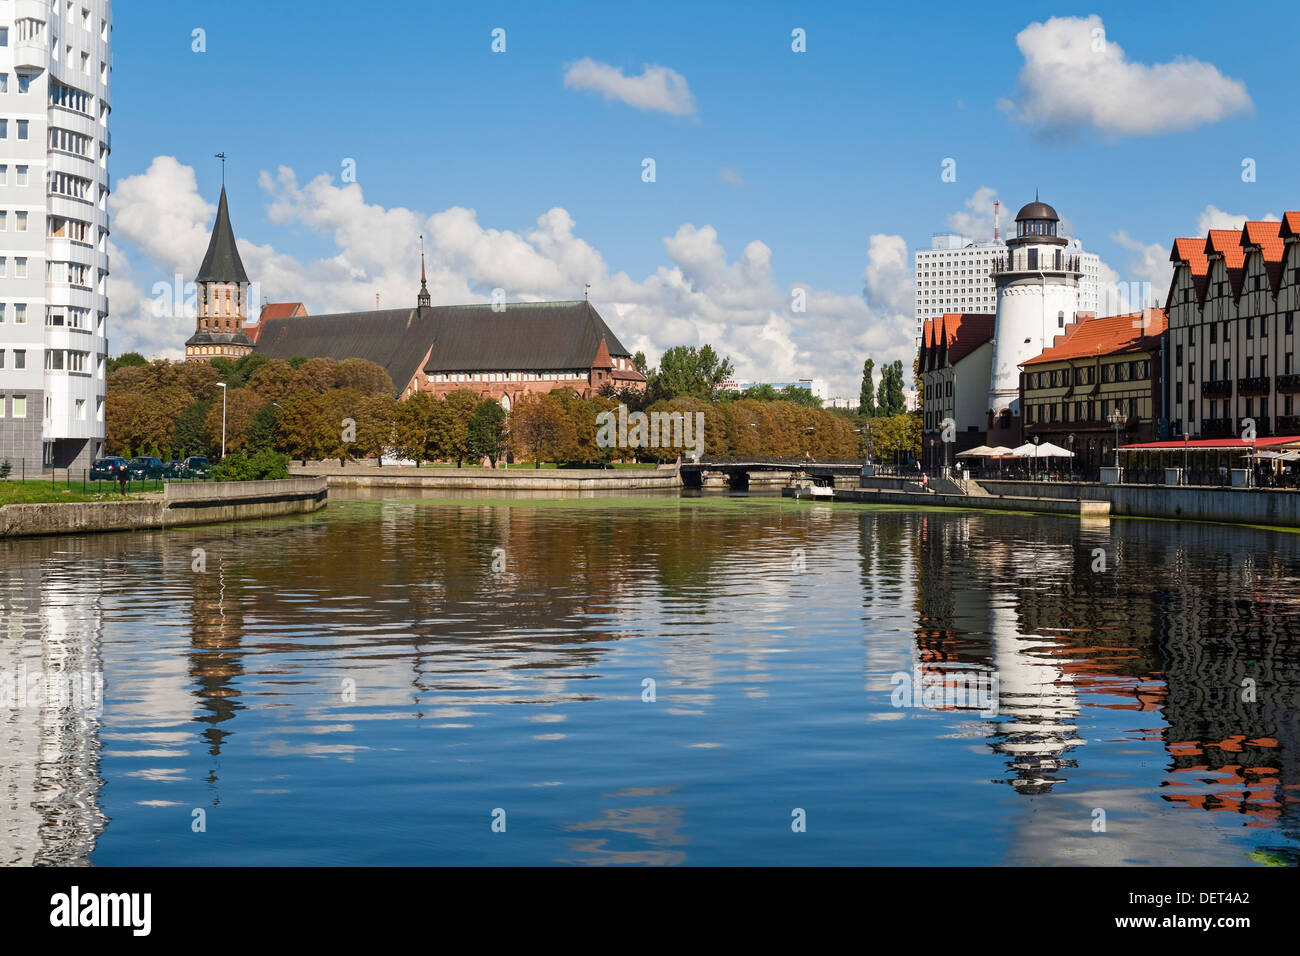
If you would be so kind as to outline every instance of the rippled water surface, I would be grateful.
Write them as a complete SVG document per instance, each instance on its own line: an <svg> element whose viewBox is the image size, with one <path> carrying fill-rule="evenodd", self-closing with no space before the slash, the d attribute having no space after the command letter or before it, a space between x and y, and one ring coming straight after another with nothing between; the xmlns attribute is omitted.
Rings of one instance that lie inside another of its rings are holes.
<svg viewBox="0 0 1300 956"><path fill-rule="evenodd" d="M886 509L759 498L602 498L529 500L334 498L324 513L276 521L151 533L0 542L0 671L12 676L0 720L0 862L124 864L1170 864L1252 865L1300 860L1300 537L1283 532L1173 523ZM89 678L62 700L12 694L14 679L59 671ZM96 705L91 676L102 675L102 707Z"/></svg>

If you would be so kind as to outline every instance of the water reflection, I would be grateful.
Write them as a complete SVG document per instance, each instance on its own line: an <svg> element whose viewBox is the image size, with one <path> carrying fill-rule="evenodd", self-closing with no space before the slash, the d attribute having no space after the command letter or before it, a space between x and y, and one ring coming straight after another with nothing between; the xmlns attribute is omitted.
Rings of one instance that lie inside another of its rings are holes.
<svg viewBox="0 0 1300 956"><path fill-rule="evenodd" d="M104 714L68 706L12 707L0 714L5 740L0 858L9 863L280 863L559 862L597 865L756 862L1252 863L1252 853L1293 860L1297 843L1297 694L1300 690L1294 538L1277 532L1207 526L843 507L765 499L385 499L369 494L314 515L259 524L54 541L0 541L1 668L106 672ZM894 707L898 673L940 693ZM222 822L199 839L188 824L198 806ZM510 812L509 838L495 839L487 816L496 807ZM793 807L808 809L809 832L788 840ZM968 686L992 691L991 705L951 694Z"/></svg>

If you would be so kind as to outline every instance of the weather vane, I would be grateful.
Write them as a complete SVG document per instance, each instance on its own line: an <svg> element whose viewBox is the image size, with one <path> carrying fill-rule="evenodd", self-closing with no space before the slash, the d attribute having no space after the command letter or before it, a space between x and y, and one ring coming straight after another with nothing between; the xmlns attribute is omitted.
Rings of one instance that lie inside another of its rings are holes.
<svg viewBox="0 0 1300 956"><path fill-rule="evenodd" d="M227 155L223 152L215 154L215 158L220 158L222 165L222 184L224 188L225 182L224 178Z"/></svg>

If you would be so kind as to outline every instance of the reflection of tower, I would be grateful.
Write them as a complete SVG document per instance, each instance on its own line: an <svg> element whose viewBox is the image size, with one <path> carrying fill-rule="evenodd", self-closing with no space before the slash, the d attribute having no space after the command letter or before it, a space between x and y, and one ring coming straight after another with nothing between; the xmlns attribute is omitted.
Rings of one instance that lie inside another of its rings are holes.
<svg viewBox="0 0 1300 956"><path fill-rule="evenodd" d="M1007 240L1007 257L996 264L993 275L997 296L987 438L989 444L1019 445L1021 438L1021 411L1019 407L1019 365L1042 352L1075 318L1079 300L1080 263L1078 255L1070 255L1068 239L1059 234L1059 217L1052 207L1036 199L1022 208L1016 216L1016 235Z"/></svg>
<svg viewBox="0 0 1300 956"><path fill-rule="evenodd" d="M193 651L190 662L190 675L196 685L195 692L202 708L194 720L210 725L203 733L213 757L219 757L222 745L229 731L221 727L242 708L238 701L240 693L234 684L243 671L240 645L243 632L242 602L238 580L228 588L224 563L219 560L217 568L193 575L192 632ZM215 772L209 781L215 780Z"/></svg>
<svg viewBox="0 0 1300 956"><path fill-rule="evenodd" d="M5 622L0 642L0 677L15 696L0 712L0 865L85 865L106 822L98 804L100 739L103 686L101 657L102 611L93 576L77 575L74 581L49 580L37 565L8 566L0 586L0 621ZM32 686L31 680L39 680L37 694L22 693L17 685Z"/></svg>

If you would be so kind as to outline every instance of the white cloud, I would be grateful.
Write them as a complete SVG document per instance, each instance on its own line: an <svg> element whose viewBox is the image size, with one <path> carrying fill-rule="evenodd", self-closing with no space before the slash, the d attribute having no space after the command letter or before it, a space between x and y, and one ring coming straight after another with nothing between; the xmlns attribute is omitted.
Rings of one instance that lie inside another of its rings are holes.
<svg viewBox="0 0 1300 956"><path fill-rule="evenodd" d="M1233 214L1225 212L1211 204L1206 206L1198 217L1195 235L1204 237L1210 230L1241 229L1247 220L1256 221L1277 221L1279 217L1271 213L1267 214L1260 219L1255 219L1243 214Z"/></svg>
<svg viewBox="0 0 1300 956"><path fill-rule="evenodd" d="M952 230L975 240L991 241L993 233L993 202L997 197L997 191L990 187L982 186L964 202L964 209L949 215L948 224ZM1003 209L1003 233L1005 236L1006 210ZM1015 210L1011 210L1011 216L1015 215Z"/></svg>
<svg viewBox="0 0 1300 956"><path fill-rule="evenodd" d="M909 369L914 352L910 258L901 236L871 235L863 278L867 299L807 287L807 312L793 313L791 289L776 285L771 247L752 239L732 258L712 225L685 223L663 240L665 262L640 280L610 268L598 251L578 234L570 213L558 206L540 214L531 228L519 231L484 226L474 210L456 206L430 215L367 203L358 184L339 185L323 174L302 185L290 168L261 176L270 222L291 229L304 228L332 237L335 254L309 262L240 238L240 254L264 301L305 301L311 313L372 309L377 291L385 308L413 302L418 288L419 234L425 234L430 290L435 304L487 301L494 287L506 288L508 301L580 298L587 282L594 302L628 348L645 351L653 363L668 346L710 344L732 358L741 378L777 381L809 376L828 379L834 394L857 395L862 361L870 355L878 364L900 358ZM143 173L122 180L113 199L115 240L138 251L134 273L125 257L114 252L110 291L113 354L136 349L150 356L179 357L194 320L152 315L153 283L171 283L175 271L191 280L203 255L215 210L199 196L192 170L162 156ZM231 197L234 229L255 216L250 197ZM172 210L167 242L157 238L156 211Z"/></svg>
<svg viewBox="0 0 1300 956"><path fill-rule="evenodd" d="M1164 243L1144 243L1132 237L1124 229L1109 236L1112 241L1133 253L1129 260L1125 274L1105 278L1104 282L1113 288L1114 306L1107 309L1105 288L1103 291L1103 303L1098 315L1121 314L1136 310L1158 300L1164 306L1172 275L1172 265L1169 260L1170 246Z"/></svg>
<svg viewBox="0 0 1300 956"><path fill-rule="evenodd" d="M662 112L680 116L693 116L697 111L696 102L684 76L668 67L646 64L639 76L627 76L618 68L586 57L566 66L564 82L566 88L600 93L606 100L616 100L639 109Z"/></svg>
<svg viewBox="0 0 1300 956"><path fill-rule="evenodd" d="M745 182L741 174L731 167L723 166L719 172L719 179L723 182L738 187L743 187Z"/></svg>
<svg viewBox="0 0 1300 956"><path fill-rule="evenodd" d="M1106 135L1152 135L1194 128L1254 108L1244 83L1224 76L1215 66L1187 57L1150 65L1129 61L1121 47L1106 38L1101 17L1093 15L1086 18L1056 17L1027 26L1015 39L1025 61L1019 75L1019 102L1002 101L998 104L1028 125L1046 132L1087 128Z"/></svg>

